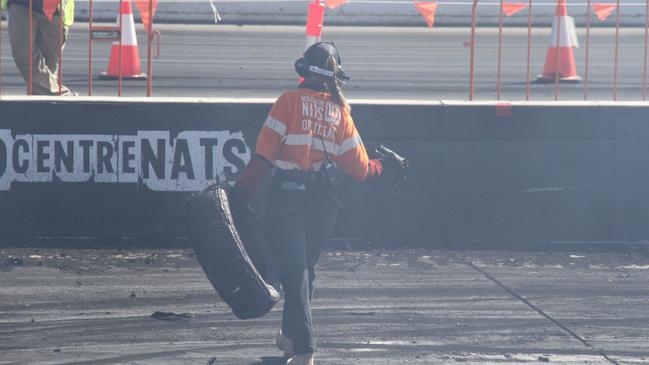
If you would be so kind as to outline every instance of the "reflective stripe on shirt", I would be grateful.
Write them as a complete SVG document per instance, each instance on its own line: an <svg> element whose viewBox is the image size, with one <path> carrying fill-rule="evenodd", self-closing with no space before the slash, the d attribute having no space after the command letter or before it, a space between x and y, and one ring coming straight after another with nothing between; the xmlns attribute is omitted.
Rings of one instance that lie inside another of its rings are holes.
<svg viewBox="0 0 649 365"><path fill-rule="evenodd" d="M351 137L342 142L340 149L338 154L341 155L350 150L357 147L358 146L362 145L362 141L359 135L355 135Z"/></svg>
<svg viewBox="0 0 649 365"><path fill-rule="evenodd" d="M288 161L280 160L275 160L275 167L282 170L303 170L299 165ZM321 168L323 161L321 161L312 165L308 170L309 171L317 171ZM335 162L331 161L335 167L336 163Z"/></svg>
<svg viewBox="0 0 649 365"><path fill-rule="evenodd" d="M292 162L281 160L275 160L274 163L277 168L284 170L299 170L302 168L297 164Z"/></svg>
<svg viewBox="0 0 649 365"><path fill-rule="evenodd" d="M285 134L287 128L286 124L277 119L276 119L269 115L265 121L265 125L270 129L274 131L280 135L284 135L284 132Z"/></svg>
<svg viewBox="0 0 649 365"><path fill-rule="evenodd" d="M339 151L342 147L330 141L324 141L317 137L311 135L301 134L288 134L284 142L287 145L299 146L301 145L310 147L320 151L325 152L330 155L339 155Z"/></svg>

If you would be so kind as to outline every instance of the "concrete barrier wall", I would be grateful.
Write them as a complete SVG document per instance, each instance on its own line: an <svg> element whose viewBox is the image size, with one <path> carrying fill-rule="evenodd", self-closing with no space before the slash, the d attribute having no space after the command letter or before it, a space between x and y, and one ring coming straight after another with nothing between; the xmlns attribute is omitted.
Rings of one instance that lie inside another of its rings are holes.
<svg viewBox="0 0 649 365"><path fill-rule="evenodd" d="M412 1L407 0L387 1L375 1L350 2L336 9L326 11L325 25L425 26L425 23L415 8ZM308 1L288 1L261 0L257 1L233 1L227 2L213 1L222 18L222 22L230 24L305 24ZM209 1L160 1L154 20L158 22L203 23L214 23L214 15ZM469 26L471 22L471 1L449 2L439 2L435 25ZM645 24L645 0L627 0L622 3L621 24L627 26L631 25L640 26ZM556 11L552 1L534 1L533 22L535 26L546 26L550 24ZM480 1L478 8L478 26L498 24L499 1ZM112 21L116 19L118 5L116 1L95 1L93 14L95 20ZM568 13L575 18L577 25L584 25L586 17L586 2L568 1ZM527 12L522 12L505 20L506 25L527 25ZM88 18L88 1L76 1L76 13L79 19L84 20ZM614 26L613 18L604 23L593 18L592 26ZM134 10L136 19L140 15Z"/></svg>
<svg viewBox="0 0 649 365"><path fill-rule="evenodd" d="M509 108L490 103L438 102L425 103L353 101L353 114L365 142L382 142L410 158L412 171L399 196L393 195L391 177L360 185L344 179L345 208L336 230L337 238L386 244L424 246L470 242L488 245L503 242L596 241L635 241L649 238L649 104L553 103L515 103ZM257 134L273 100L237 100L93 99L17 98L2 97L0 103L0 245L42 242L70 242L69 237L112 244L131 241L156 245L181 241L185 234L183 223L184 201L190 194L213 182L233 180L250 157ZM256 205L263 212L263 199L257 198Z"/></svg>

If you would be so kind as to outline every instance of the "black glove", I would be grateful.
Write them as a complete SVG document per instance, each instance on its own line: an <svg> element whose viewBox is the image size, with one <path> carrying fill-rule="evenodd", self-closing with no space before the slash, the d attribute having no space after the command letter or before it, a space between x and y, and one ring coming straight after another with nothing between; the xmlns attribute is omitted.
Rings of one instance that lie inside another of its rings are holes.
<svg viewBox="0 0 649 365"><path fill-rule="evenodd" d="M397 192L402 182L406 179L407 172L409 168L408 160L401 156L395 152L380 144L368 144L368 154L370 158L375 158L381 161L382 166L387 169L395 170L397 174L397 180L394 186Z"/></svg>
<svg viewBox="0 0 649 365"><path fill-rule="evenodd" d="M395 152L380 144L368 144L368 153L369 157L373 159L377 159L381 160L383 166L399 170L407 170L409 166L408 160L401 156Z"/></svg>

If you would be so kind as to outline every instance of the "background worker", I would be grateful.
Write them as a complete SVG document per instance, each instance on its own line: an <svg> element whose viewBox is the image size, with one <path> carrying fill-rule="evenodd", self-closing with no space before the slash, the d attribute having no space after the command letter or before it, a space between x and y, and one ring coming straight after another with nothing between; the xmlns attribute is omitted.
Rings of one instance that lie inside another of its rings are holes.
<svg viewBox="0 0 649 365"><path fill-rule="evenodd" d="M339 169L357 181L382 174L382 163L378 160L370 160L350 114L350 108L340 89L340 83L348 78L341 66L339 54L333 43L320 42L311 46L295 64L296 72L305 79L297 89L282 94L273 105L257 140L255 153L235 185L234 196L247 200L270 170L275 168L268 198L268 229L272 248L277 257L284 294L282 329L276 344L290 357L287 364L296 365L314 365L313 354L316 350L311 312L311 302L314 288L315 268L324 244L333 229L340 205L333 169Z"/></svg>
<svg viewBox="0 0 649 365"><path fill-rule="evenodd" d="M28 83L29 75L29 54L32 58L32 95L59 95L58 75L58 71L59 45L62 44L60 40L60 17L62 12L64 30L63 43L67 37L67 28L74 22L74 0L62 0L50 21L45 14L43 9L44 0L32 0L32 48L30 52L29 31L29 0L1 0L2 9L8 9L9 16L8 29L13 58L17 67L26 83ZM75 95L66 87L61 85L61 95Z"/></svg>

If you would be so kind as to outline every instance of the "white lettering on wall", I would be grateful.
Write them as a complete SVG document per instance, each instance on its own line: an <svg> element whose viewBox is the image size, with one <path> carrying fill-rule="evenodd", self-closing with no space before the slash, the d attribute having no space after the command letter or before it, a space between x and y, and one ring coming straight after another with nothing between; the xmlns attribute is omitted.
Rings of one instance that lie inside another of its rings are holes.
<svg viewBox="0 0 649 365"><path fill-rule="evenodd" d="M120 135L12 134L11 130L0 130L0 190L9 191L13 182L30 183L44 183L53 182L134 183L156 191L197 191L217 182L232 181L250 159L251 150L245 143L242 132L214 131L184 131L171 138L169 131L140 131L135 135Z"/></svg>

